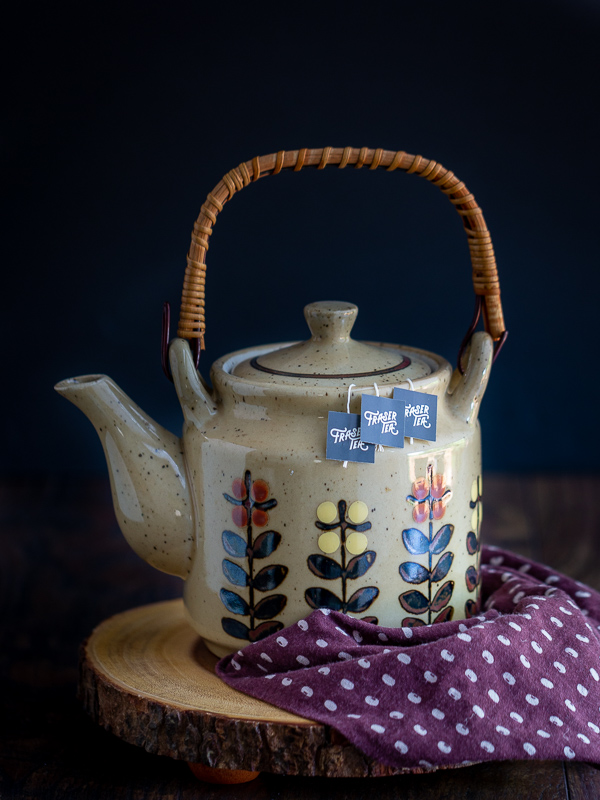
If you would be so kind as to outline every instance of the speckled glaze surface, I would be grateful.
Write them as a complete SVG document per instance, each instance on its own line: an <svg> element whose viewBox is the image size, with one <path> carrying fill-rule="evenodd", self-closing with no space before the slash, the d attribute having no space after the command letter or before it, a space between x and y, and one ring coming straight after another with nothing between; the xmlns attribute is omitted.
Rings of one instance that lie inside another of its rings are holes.
<svg viewBox="0 0 600 800"><path fill-rule="evenodd" d="M151 565L184 578L184 599L190 621L215 655L224 655L295 622L317 607L331 608L390 627L419 625L477 614L479 589L479 537L482 503L480 434L477 416L491 367L493 343L487 333L474 334L464 377L437 355L404 346L355 342L349 334L358 309L349 303L313 303L304 311L312 333L308 342L262 346L233 353L215 362L211 374L213 388L210 392L194 367L187 342L176 338L170 348L171 369L185 420L181 440L151 420L107 376L85 376L64 381L55 387L90 417L102 441L108 463L117 519L130 545ZM346 410L351 383L350 410L359 414L362 393L391 397L394 386L410 387L438 397L437 441L407 440L403 449L384 447L370 464L326 460L327 412Z"/></svg>

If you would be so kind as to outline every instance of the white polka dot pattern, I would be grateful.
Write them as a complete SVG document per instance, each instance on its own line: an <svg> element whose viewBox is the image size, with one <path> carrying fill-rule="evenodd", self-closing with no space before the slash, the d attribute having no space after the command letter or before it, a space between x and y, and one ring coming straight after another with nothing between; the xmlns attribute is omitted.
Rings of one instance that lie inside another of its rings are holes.
<svg viewBox="0 0 600 800"><path fill-rule="evenodd" d="M383 628L325 608L219 662L217 673L232 687L298 714L336 728L369 757L395 767L459 765L465 762L513 759L578 760L600 764L600 594L544 566L495 548L483 547L481 574L482 614L472 619L411 628Z"/></svg>

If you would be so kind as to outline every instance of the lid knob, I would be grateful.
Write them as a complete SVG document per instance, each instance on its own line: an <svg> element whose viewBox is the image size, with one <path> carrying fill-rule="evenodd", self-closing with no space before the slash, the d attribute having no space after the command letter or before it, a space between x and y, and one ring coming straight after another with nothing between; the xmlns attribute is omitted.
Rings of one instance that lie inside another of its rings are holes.
<svg viewBox="0 0 600 800"><path fill-rule="evenodd" d="M351 330L357 317L358 307L352 303L336 301L321 301L308 304L304 309L304 314L311 333L312 341L330 344L341 344L349 341Z"/></svg>

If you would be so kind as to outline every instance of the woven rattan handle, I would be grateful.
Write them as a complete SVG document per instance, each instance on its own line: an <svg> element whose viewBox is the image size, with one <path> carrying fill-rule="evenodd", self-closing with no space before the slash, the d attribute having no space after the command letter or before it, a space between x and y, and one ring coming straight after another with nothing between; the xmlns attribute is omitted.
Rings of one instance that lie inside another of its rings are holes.
<svg viewBox="0 0 600 800"><path fill-rule="evenodd" d="M424 177L445 193L462 218L471 254L473 284L476 296L482 299L485 327L496 343L502 342L506 335L500 297L500 288L492 242L482 213L473 196L462 182L450 171L435 161L401 151L395 152L379 149L326 147L319 149L304 149L267 155L243 163L226 174L209 195L194 226L183 287L178 333L181 338L200 339L200 347L204 350L206 253L217 215L237 191L264 176L277 174L285 170L299 171L305 167L323 169L327 166L381 169L391 172L398 170Z"/></svg>

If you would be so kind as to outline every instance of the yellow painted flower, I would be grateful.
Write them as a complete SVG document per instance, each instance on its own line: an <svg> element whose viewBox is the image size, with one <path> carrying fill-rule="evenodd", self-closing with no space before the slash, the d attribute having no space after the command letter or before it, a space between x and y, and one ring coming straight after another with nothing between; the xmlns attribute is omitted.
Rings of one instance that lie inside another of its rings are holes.
<svg viewBox="0 0 600 800"><path fill-rule="evenodd" d="M350 521L356 524L360 524L364 522L368 515L368 507L363 501L354 501L348 509L348 517Z"/></svg>
<svg viewBox="0 0 600 800"><path fill-rule="evenodd" d="M327 501L320 504L317 509L317 516L320 521L324 523L329 524L333 522L337 517L337 508L335 504L331 501Z"/></svg>
<svg viewBox="0 0 600 800"><path fill-rule="evenodd" d="M318 541L318 545L322 552L329 554L336 552L340 546L340 539L338 535L332 531L328 531L320 534Z"/></svg>
<svg viewBox="0 0 600 800"><path fill-rule="evenodd" d="M347 535L345 545L348 552L353 555L358 555L362 553L367 549L368 543L367 537L364 533L355 531Z"/></svg>
<svg viewBox="0 0 600 800"><path fill-rule="evenodd" d="M318 545L321 551L328 554L335 553L341 545L352 555L362 554L368 548L368 540L364 531L371 529L371 523L366 521L369 511L367 504L359 500L354 501L348 506L345 500L340 500L337 505L330 501L324 501L317 508L317 515L318 521L316 525L322 532L318 540ZM334 531L339 530L339 534Z"/></svg>

